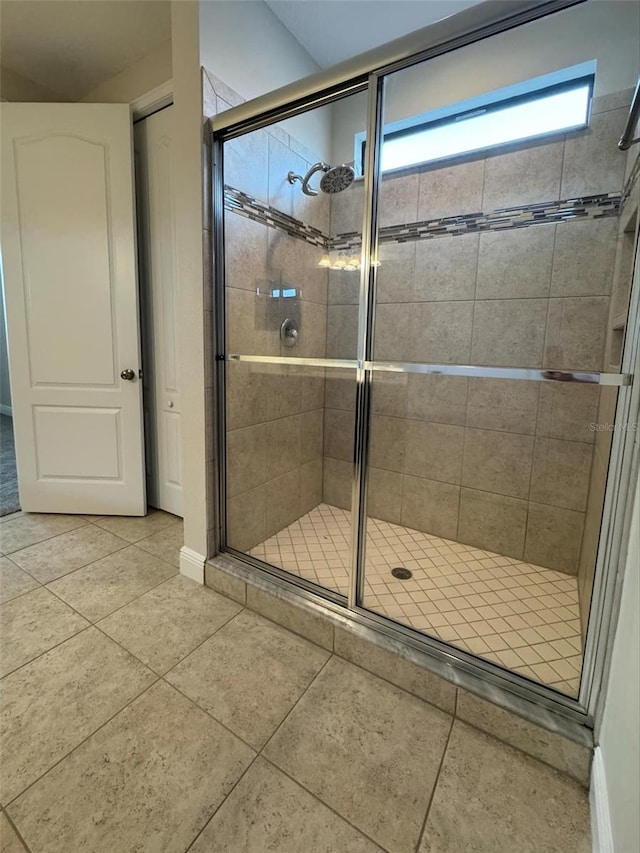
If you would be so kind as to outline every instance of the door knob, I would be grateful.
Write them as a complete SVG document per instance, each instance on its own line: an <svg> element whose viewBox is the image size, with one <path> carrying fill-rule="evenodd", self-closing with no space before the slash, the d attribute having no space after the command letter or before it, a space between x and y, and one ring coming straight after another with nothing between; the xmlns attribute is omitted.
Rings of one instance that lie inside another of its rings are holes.
<svg viewBox="0 0 640 853"><path fill-rule="evenodd" d="M125 369L121 371L120 375L123 380L131 381L135 379L135 374L134 370L130 369Z"/></svg>

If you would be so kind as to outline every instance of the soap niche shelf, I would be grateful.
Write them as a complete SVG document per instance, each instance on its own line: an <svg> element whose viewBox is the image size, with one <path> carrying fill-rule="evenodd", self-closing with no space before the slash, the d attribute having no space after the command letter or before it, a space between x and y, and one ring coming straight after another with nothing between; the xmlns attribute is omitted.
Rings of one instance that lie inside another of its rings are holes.
<svg viewBox="0 0 640 853"><path fill-rule="evenodd" d="M621 365L624 340L626 326L623 322L614 326L611 331L610 346L609 361L610 369L620 370Z"/></svg>

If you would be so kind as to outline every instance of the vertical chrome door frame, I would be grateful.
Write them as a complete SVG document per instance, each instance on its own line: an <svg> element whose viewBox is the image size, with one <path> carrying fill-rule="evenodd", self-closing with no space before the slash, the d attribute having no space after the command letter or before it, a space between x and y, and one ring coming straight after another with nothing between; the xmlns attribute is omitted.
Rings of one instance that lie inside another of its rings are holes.
<svg viewBox="0 0 640 853"><path fill-rule="evenodd" d="M583 657L579 702L597 722L601 712L601 691L606 682L620 607L620 601L624 577L624 562L640 464L638 431L640 416L640 230L636 225L636 248L627 323L627 332L620 371L633 378L631 384L619 388L614 421L617 428L614 432L610 451L604 505L601 520L600 535ZM635 424L635 429L623 426Z"/></svg>
<svg viewBox="0 0 640 853"><path fill-rule="evenodd" d="M384 75L374 73L369 76L368 89L365 162L364 173L364 202L362 236L358 323L357 359L353 480L352 489L352 535L351 572L348 601L350 609L359 606L362 601L366 545L367 493L372 371L365 365L373 358L373 331L375 319L377 259L378 255L378 205L381 174L381 149L384 103Z"/></svg>
<svg viewBox="0 0 640 853"><path fill-rule="evenodd" d="M225 254L224 203L224 139L219 135L212 134L211 157L212 186L211 195L212 213L211 222L213 234L213 272L214 282L213 305L214 313L213 322L214 340L212 349L214 362L214 398L217 411L214 420L214 437L215 455L213 475L216 481L210 493L215 499L215 544L216 552L222 550L226 545L227 488L226 479L226 331Z"/></svg>

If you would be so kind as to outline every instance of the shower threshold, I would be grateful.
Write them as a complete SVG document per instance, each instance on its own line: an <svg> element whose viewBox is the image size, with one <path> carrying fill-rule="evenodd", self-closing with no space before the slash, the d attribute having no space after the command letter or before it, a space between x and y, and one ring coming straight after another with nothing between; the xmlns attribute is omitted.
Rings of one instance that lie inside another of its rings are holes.
<svg viewBox="0 0 640 853"><path fill-rule="evenodd" d="M368 517L363 607L378 613L493 662L573 697L577 696L582 662L581 631L576 577L392 523ZM329 504L321 504L249 552L253 556L331 590L347 595L351 549L351 513ZM391 573L399 567L410 570L411 578L401 580Z"/></svg>

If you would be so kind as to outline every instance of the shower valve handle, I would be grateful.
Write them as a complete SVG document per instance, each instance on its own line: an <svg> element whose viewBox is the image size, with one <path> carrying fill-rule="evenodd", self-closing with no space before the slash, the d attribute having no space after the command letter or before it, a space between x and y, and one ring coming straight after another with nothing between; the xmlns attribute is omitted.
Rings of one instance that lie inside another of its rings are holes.
<svg viewBox="0 0 640 853"><path fill-rule="evenodd" d="M292 319L288 318L282 322L280 329L280 337L282 344L286 347L293 347L297 345L299 333L295 323Z"/></svg>

